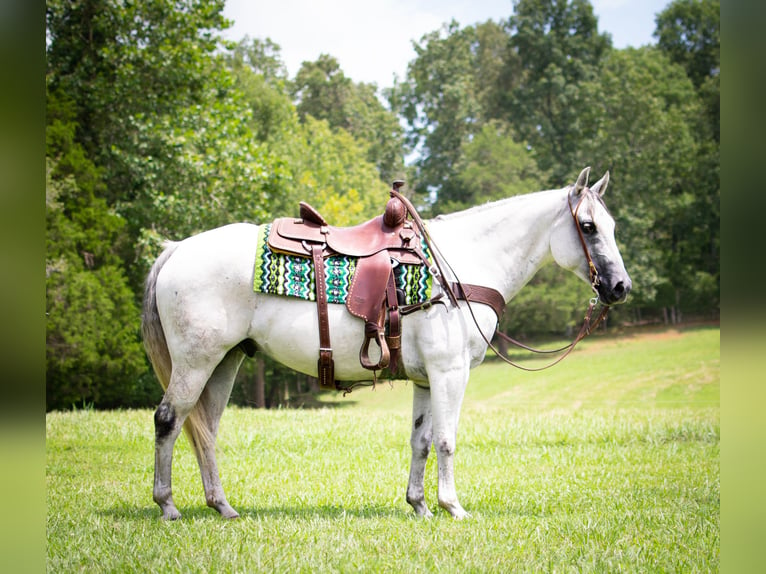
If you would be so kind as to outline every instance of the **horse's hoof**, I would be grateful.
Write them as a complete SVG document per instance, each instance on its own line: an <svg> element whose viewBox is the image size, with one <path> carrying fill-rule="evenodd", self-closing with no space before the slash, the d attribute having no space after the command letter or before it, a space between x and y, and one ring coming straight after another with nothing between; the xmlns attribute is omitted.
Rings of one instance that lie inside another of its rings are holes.
<svg viewBox="0 0 766 574"><path fill-rule="evenodd" d="M171 521L180 520L181 516L180 512L176 509L170 509L172 510L167 510L163 512L162 519L164 521Z"/></svg>
<svg viewBox="0 0 766 574"><path fill-rule="evenodd" d="M440 506L445 510L456 520L462 520L470 517L472 515L463 509L463 507L458 503L447 504L445 503L440 503Z"/></svg>
<svg viewBox="0 0 766 574"><path fill-rule="evenodd" d="M228 519L234 519L239 518L239 514L227 503L225 502L220 504L210 505L218 511L223 518Z"/></svg>
<svg viewBox="0 0 766 574"><path fill-rule="evenodd" d="M407 502L413 507L415 514L419 517L425 518L429 518L434 517L432 513L425 503L424 499L419 499L415 500L408 497Z"/></svg>

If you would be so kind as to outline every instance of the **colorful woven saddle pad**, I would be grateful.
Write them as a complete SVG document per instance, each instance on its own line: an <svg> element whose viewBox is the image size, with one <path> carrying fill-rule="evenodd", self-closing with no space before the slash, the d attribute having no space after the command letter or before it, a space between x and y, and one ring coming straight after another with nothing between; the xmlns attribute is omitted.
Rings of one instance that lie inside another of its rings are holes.
<svg viewBox="0 0 766 574"><path fill-rule="evenodd" d="M258 237L254 269L254 291L267 294L295 297L310 301L316 301L315 275L311 258L288 255L272 251L267 243L271 224L260 226ZM413 265L397 264L393 270L396 286L404 295L404 306L427 301L431 296L432 278L425 264ZM339 255L329 257L324 259L327 297L329 303L345 304L357 264L356 258ZM431 259L426 246L423 242L423 253Z"/></svg>

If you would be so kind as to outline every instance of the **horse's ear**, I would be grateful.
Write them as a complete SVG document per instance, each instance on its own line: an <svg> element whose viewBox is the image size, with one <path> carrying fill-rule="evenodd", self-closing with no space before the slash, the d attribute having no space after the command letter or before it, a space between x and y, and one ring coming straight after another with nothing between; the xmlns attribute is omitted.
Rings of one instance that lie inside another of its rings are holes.
<svg viewBox="0 0 766 574"><path fill-rule="evenodd" d="M609 171L606 171L603 177L596 183L591 187L591 190L597 193L602 197L606 190L609 182Z"/></svg>
<svg viewBox="0 0 766 574"><path fill-rule="evenodd" d="M587 185L589 173L591 168L587 167L581 171L576 182L572 191L572 195L579 195Z"/></svg>

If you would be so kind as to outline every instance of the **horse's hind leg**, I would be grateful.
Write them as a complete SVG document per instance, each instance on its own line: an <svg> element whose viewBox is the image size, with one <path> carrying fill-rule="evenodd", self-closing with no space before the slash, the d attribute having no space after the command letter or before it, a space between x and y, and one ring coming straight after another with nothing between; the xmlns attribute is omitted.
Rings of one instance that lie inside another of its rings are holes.
<svg viewBox="0 0 766 574"><path fill-rule="evenodd" d="M219 426L220 419L229 399L236 375L245 355L240 349L234 347L224 358L216 368L202 393L199 402L205 410L207 427L212 441L203 445L197 450L197 454L207 505L217 510L225 518L238 518L238 514L228 503L221 483L216 459L215 442Z"/></svg>
<svg viewBox="0 0 766 574"><path fill-rule="evenodd" d="M432 446L432 422L430 389L414 385L413 396L413 409L411 437L410 441L412 454L409 479L406 498L408 503L413 507L417 515L431 518L432 514L425 502L424 482L426 463Z"/></svg>
<svg viewBox="0 0 766 574"><path fill-rule="evenodd" d="M168 387L162 400L154 415L155 429L155 468L153 498L162 510L163 519L174 520L181 516L173 501L171 481L173 448L176 440L182 429L184 423L196 404L216 364L212 360L207 368L193 368L189 366L174 367ZM196 451L199 443L206 443L207 430L200 425L196 425L201 432L193 432L191 439ZM202 419L204 414L200 413Z"/></svg>

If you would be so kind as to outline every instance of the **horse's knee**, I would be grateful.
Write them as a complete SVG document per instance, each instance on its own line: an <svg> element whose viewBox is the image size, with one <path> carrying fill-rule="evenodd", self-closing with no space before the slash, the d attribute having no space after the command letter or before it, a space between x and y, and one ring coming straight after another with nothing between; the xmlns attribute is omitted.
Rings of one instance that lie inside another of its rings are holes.
<svg viewBox="0 0 766 574"><path fill-rule="evenodd" d="M432 442L432 430L429 423L423 424L422 416L416 419L413 426L413 430L410 443L412 451L423 458L427 458L430 453Z"/></svg>
<svg viewBox="0 0 766 574"><path fill-rule="evenodd" d="M161 440L165 438L173 432L176 420L176 411L170 403L162 402L155 412L154 417L156 439Z"/></svg>
<svg viewBox="0 0 766 574"><path fill-rule="evenodd" d="M418 455L423 458L427 458L430 454L432 442L430 433L426 434L415 437L411 440L411 445L412 451Z"/></svg>
<svg viewBox="0 0 766 574"><path fill-rule="evenodd" d="M456 448L455 441L447 438L442 438L437 442L436 446L438 453L442 455L450 456L454 455Z"/></svg>

